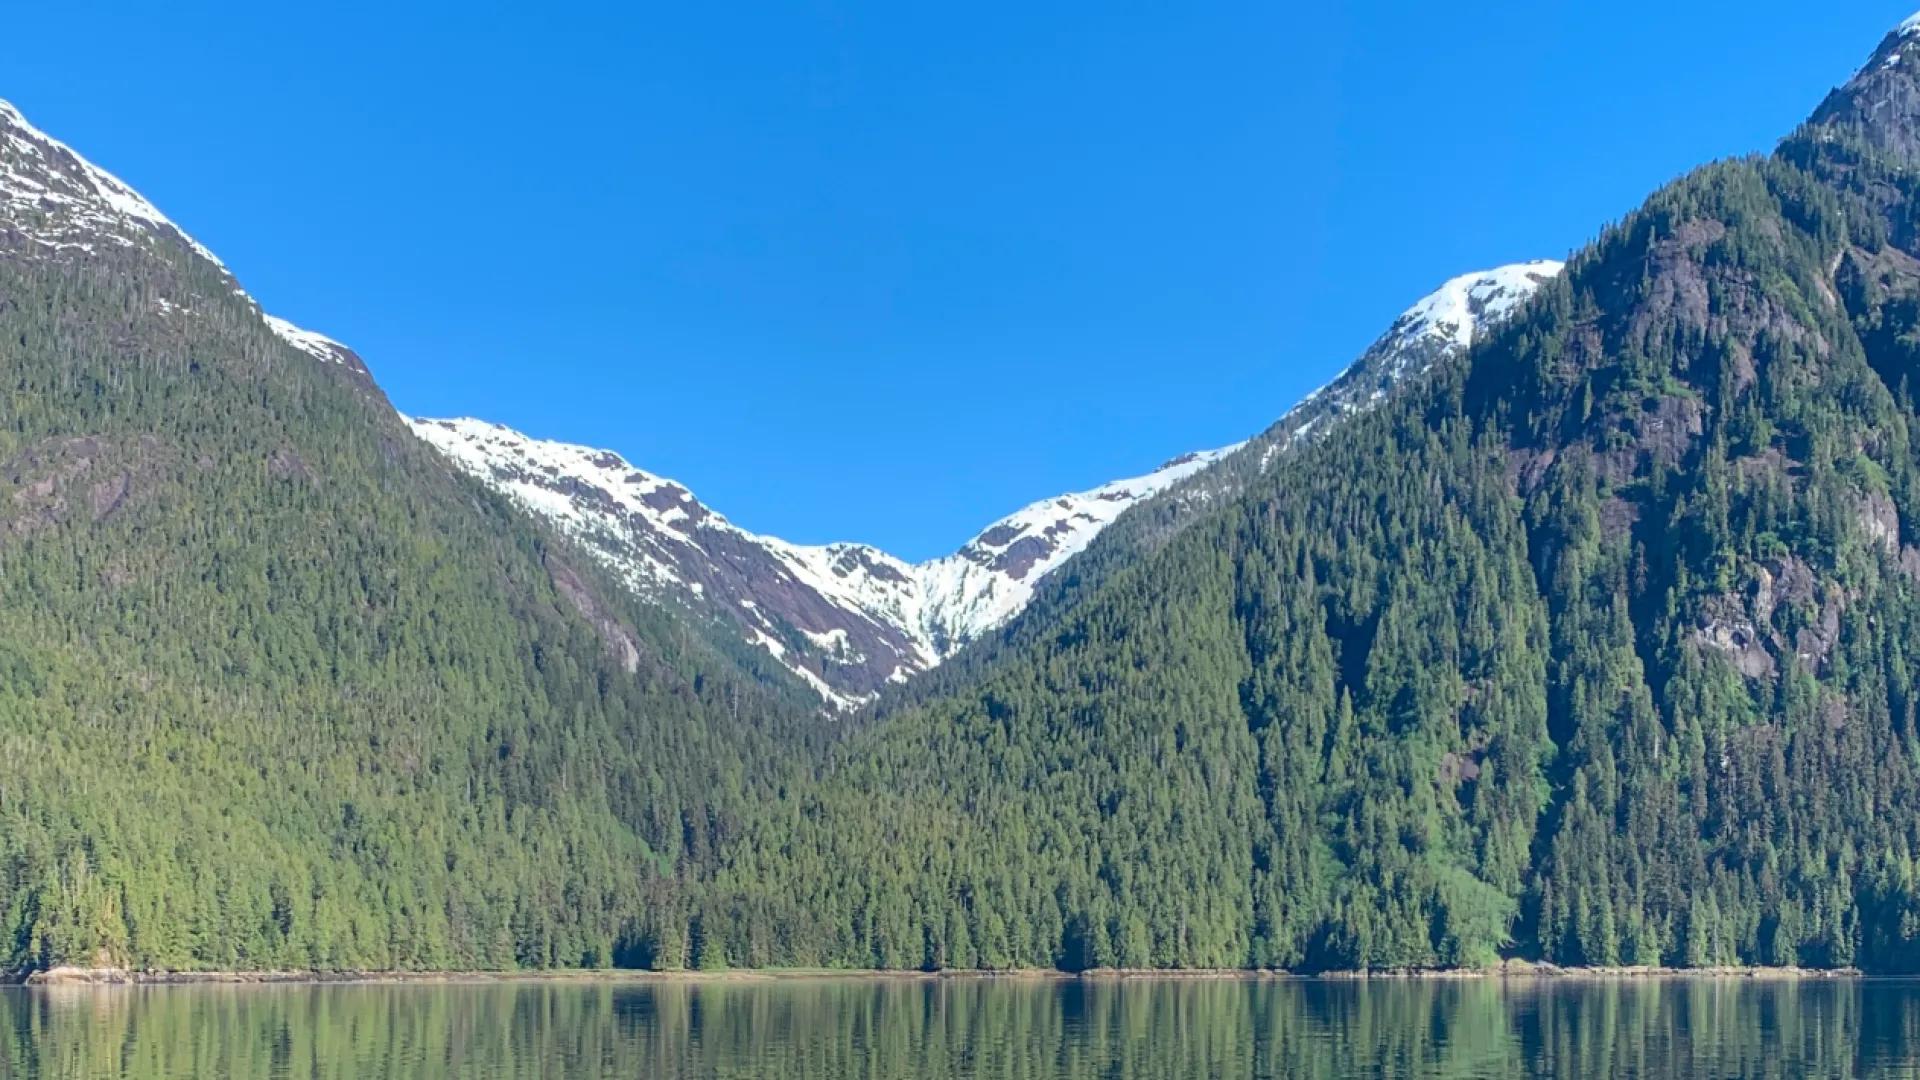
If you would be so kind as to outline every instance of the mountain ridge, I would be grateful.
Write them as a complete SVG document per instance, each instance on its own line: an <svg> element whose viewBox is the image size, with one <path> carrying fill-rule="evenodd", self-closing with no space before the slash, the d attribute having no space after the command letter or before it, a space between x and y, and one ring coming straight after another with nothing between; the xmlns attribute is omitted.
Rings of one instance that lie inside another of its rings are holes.
<svg viewBox="0 0 1920 1080"><path fill-rule="evenodd" d="M940 664L1025 611L1046 578L1079 554L1129 509L1178 489L1192 493L1200 479L1250 444L1186 453L1145 474L1042 499L991 523L950 555L914 564L866 544L801 545L739 529L672 481L648 474L608 451L531 438L485 421L406 419L412 430L460 468L497 488L576 541L639 594L697 609L725 632L739 633L837 709L851 709ZM368 393L381 393L367 365L353 348L263 310L216 257L134 189L33 125L11 105L0 100L0 131L18 154L41 163L34 176L11 167L0 175L0 192L16 221L40 219L25 237L53 252L100 242L139 243L143 237L175 238L216 269L273 333L306 356L351 373ZM1498 319L1560 264L1539 261L1455 278L1408 310L1360 361L1288 412L1288 418L1319 412L1295 434L1379 400L1394 381L1466 346L1481 323ZM630 474L647 489L637 502L621 499ZM1269 438L1262 470L1286 445ZM1375 382L1363 392L1357 385L1363 371ZM572 503L554 497L562 488L579 497Z"/></svg>
<svg viewBox="0 0 1920 1080"><path fill-rule="evenodd" d="M1708 163L1664 185L1580 250L1522 311L1463 354L1229 490L1230 502L1166 521L1169 536L1077 567L1078 590L1023 624L968 678L907 702L866 729L801 797L768 807L697 904L703 941L719 935L726 960L877 967L1270 968L1295 971L1489 968L1512 958L1569 966L1863 968L1880 975L1920 971L1920 550L1920 170L1920 38L1902 32L1771 154Z"/></svg>
<svg viewBox="0 0 1920 1080"><path fill-rule="evenodd" d="M1271 426L1213 464L1131 508L1040 587L1020 613L993 632L982 635L931 674L883 694L878 706L883 713L961 691L977 681L1011 650L1032 646L1116 573L1146 557L1262 481L1289 452L1307 447L1342 424L1382 403L1388 392L1437 371L1511 316L1520 305L1563 273L1566 265L1556 260L1538 260L1455 277L1398 317L1381 337L1334 380L1309 394Z"/></svg>
<svg viewBox="0 0 1920 1080"><path fill-rule="evenodd" d="M950 555L916 564L857 542L810 547L742 530L699 501L684 486L638 469L612 451L531 438L502 425L465 419L411 419L414 431L460 466L579 541L638 591L730 618L754 641L839 708L857 707L886 689L929 671L1024 612L1048 576L1059 570L1134 508L1181 491L1186 498L1219 498L1222 492L1198 493L1210 475L1253 443L1181 455L1151 473L1041 500L994 522ZM1297 439L1379 402L1398 383L1469 347L1477 334L1502 320L1563 266L1543 259L1455 277L1407 310L1355 364L1293 408L1260 439L1260 471Z"/></svg>
<svg viewBox="0 0 1920 1080"><path fill-rule="evenodd" d="M790 678L634 598L509 502L455 471L410 432L348 349L269 320L230 271L136 193L6 107L0 110L0 457L0 975L75 963L176 970L509 968L608 965L662 881L713 855L708 822L728 822L829 736Z"/></svg>
<svg viewBox="0 0 1920 1080"><path fill-rule="evenodd" d="M971 677L859 724L818 724L818 714L715 656L687 620L610 579L598 560L418 439L329 341L269 322L222 268L63 149L0 118L0 410L0 967L17 972L77 963L147 969L702 968L1407 970L1489 968L1514 957L1565 966L1863 968L1880 975L1920 972L1920 143L1920 38L1901 30L1772 153L1707 164L1661 187L1480 335L1427 335L1433 362L1380 349L1253 441L1130 507L1059 568ZM630 495L654 513L696 517L691 493L644 474ZM1455 295L1497 307L1506 297L1468 281Z"/></svg>
<svg viewBox="0 0 1920 1080"><path fill-rule="evenodd" d="M743 530L700 502L680 484L642 471L611 451L529 438L501 425L464 420L411 420L416 432L457 464L585 544L644 596L720 601L739 618L750 639L780 659L811 644L818 659L859 681L830 683L810 664L789 665L828 701L850 708L879 687L931 668L962 643L1017 611L1040 578L1073 555L1125 508L1216 461L1225 451L1186 455L1147 475L1041 501L998 521L953 554L915 565L865 544L800 545ZM843 687L863 687L858 697Z"/></svg>

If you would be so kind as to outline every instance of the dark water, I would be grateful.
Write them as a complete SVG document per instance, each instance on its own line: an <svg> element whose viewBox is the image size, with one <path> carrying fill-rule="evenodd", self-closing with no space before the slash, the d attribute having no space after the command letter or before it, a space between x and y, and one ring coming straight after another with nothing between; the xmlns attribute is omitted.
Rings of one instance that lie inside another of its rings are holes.
<svg viewBox="0 0 1920 1080"><path fill-rule="evenodd" d="M833 1080L898 1078L1491 1077L1920 1077L1920 984L1866 981L1788 983L1729 980L1652 983L1334 983L1172 982L1087 985L981 981L893 982L826 981L761 984L406 986L0 991L0 1077L485 1077L779 1078Z"/></svg>

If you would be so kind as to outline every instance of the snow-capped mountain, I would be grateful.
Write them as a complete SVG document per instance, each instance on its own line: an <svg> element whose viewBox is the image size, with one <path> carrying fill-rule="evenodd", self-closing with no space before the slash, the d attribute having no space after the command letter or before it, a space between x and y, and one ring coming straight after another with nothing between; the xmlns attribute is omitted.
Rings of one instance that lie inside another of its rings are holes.
<svg viewBox="0 0 1920 1080"><path fill-rule="evenodd" d="M994 523L954 554L919 566L925 600L921 622L929 644L942 660L979 635L1007 621L1026 606L1038 581L1080 552L1126 510L1196 474L1238 449L1238 445L1218 450L1186 453L1144 476L1111 482L1088 491L1061 495L1035 503Z"/></svg>
<svg viewBox="0 0 1920 1080"><path fill-rule="evenodd" d="M93 254L101 243L132 247L166 241L181 244L219 268L223 265L211 252L196 243L136 191L30 124L12 104L0 99L0 214L11 233L48 253L71 252Z"/></svg>
<svg viewBox="0 0 1920 1080"><path fill-rule="evenodd" d="M414 431L460 466L577 540L641 594L671 600L729 620L832 703L850 705L939 663L960 646L1024 608L1038 580L1078 552L1127 508L1202 470L1227 451L1187 455L1144 476L1039 502L997 522L951 556L914 565L865 544L803 546L744 530L702 504L684 486L635 467L611 451L537 440L505 427L471 419L413 421Z"/></svg>
<svg viewBox="0 0 1920 1080"><path fill-rule="evenodd" d="M1487 329L1501 321L1565 269L1560 262L1544 260L1463 275L1451 280L1402 314L1362 356L1331 383L1306 397L1268 429L1219 460L1144 501L1095 538L1075 570L1074 594L1096 590L1106 574L1162 546L1215 506L1238 497L1270 472L1288 451L1315 440L1346 419L1380 404L1397 384L1416 377L1479 341Z"/></svg>
<svg viewBox="0 0 1920 1080"><path fill-rule="evenodd" d="M1563 262L1541 260L1462 275L1450 280L1402 314L1385 334L1333 382L1308 396L1263 435L1249 443L1249 449L1261 455L1262 469L1297 439L1310 436L1340 418L1365 409L1382 400L1395 384L1471 347L1485 328L1498 323L1564 270Z"/></svg>
<svg viewBox="0 0 1920 1080"><path fill-rule="evenodd" d="M416 432L464 469L582 543L635 590L728 619L831 702L848 707L936 665L1025 609L1041 580L1094 541L1129 509L1153 499L1217 500L1242 487L1247 468L1224 470L1223 465L1252 458L1257 472L1287 447L1384 398L1394 384L1471 345L1480 329L1504 316L1562 269L1558 262L1535 262L1455 278L1401 316L1376 345L1332 384L1310 396L1254 442L1183 456L1144 476L1043 500L992 524L950 556L914 565L867 545L802 546L743 530L703 504L684 486L637 468L612 451L538 440L508 428L474 419L412 421Z"/></svg>
<svg viewBox="0 0 1920 1080"><path fill-rule="evenodd" d="M1470 345L1480 327L1503 316L1561 268L1544 261L1457 278L1407 312L1359 362L1250 443L1183 456L1145 475L1043 500L995 522L948 557L913 565L867 545L801 546L740 528L698 501L684 486L634 467L613 452L538 440L479 420L411 420L414 431L450 460L579 542L639 594L725 620L834 704L848 707L937 664L1026 609L1039 583L1141 503L1196 505L1229 496L1289 445L1382 398L1393 384ZM184 268L203 259L215 286L250 301L220 261L133 189L32 125L12 106L0 100L0 248L0 255L84 260L105 257L114 249L141 249ZM265 327L305 356L351 373L377 394L366 367L351 348L266 313L252 305ZM153 301L169 318L189 316L194 297L184 293ZM202 270L173 278L209 287Z"/></svg>
<svg viewBox="0 0 1920 1080"><path fill-rule="evenodd" d="M189 236L136 190L30 123L12 104L0 99L0 233L8 242L0 246L15 256L85 259L103 255L109 248L149 251L165 259L171 249L196 256L214 270L226 288L251 302L216 255ZM277 335L316 360L345 367L370 382L370 374L361 359L350 348L260 311L261 320ZM188 296L156 298L156 305L169 314L180 315L191 304Z"/></svg>

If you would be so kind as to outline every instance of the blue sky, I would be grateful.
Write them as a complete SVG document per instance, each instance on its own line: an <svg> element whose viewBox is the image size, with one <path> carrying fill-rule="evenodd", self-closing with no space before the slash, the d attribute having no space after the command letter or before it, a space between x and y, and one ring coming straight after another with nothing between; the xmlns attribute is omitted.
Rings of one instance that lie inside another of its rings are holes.
<svg viewBox="0 0 1920 1080"><path fill-rule="evenodd" d="M616 448L642 467L680 479L739 524L806 542L861 539L916 559L949 551L991 520L1036 498L1144 471L1179 452L1243 439L1339 370L1412 301L1453 274L1523 259L1563 256L1684 169L1716 157L1768 149L1856 67L1917 0L1820 5L1774 0L1422 3L808 2L773 4L217 3L67 2L11 10L0 90L38 124L129 181L228 262L270 310L359 348L401 409L420 415L481 415L541 436Z"/></svg>

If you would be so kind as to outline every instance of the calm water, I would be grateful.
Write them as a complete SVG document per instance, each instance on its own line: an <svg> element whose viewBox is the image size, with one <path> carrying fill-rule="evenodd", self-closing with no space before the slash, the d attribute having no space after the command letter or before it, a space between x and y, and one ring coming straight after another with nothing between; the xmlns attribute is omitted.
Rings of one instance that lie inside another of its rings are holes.
<svg viewBox="0 0 1920 1080"><path fill-rule="evenodd" d="M97 991L0 991L0 1077L515 1077L756 1078L855 1080L893 1078L1462 1077L1920 1077L1920 984L1886 982L1458 983L1288 983L1178 982L1099 985L963 981L891 983L821 981L771 984L168 988Z"/></svg>

